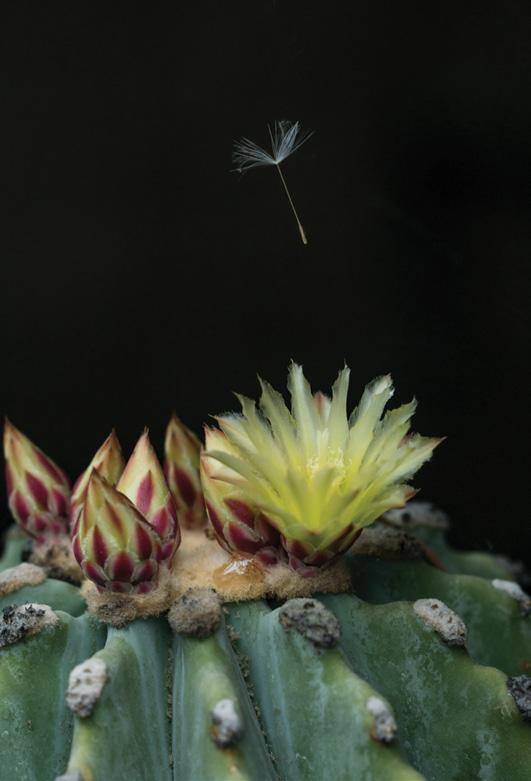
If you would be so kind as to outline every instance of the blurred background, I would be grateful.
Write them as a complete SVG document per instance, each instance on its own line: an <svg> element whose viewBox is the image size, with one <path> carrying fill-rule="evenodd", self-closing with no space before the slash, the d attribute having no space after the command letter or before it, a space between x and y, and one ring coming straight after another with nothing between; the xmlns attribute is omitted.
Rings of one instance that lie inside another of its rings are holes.
<svg viewBox="0 0 531 781"><path fill-rule="evenodd" d="M531 228L531 7L528 2L484 3L359 2L350 4L269 0L149 4L64 2L45 4L5 2L0 13L2 122L1 126L3 357L0 410L75 478L114 425L127 452L147 424L160 451L164 429L173 408L198 433L210 414L236 407L231 390L257 395L257 371L282 390L291 358L302 363L315 389L328 390L344 360L352 367L351 402L354 406L367 380L390 371L394 375L398 403L418 396L417 431L449 437L414 480L422 494L447 510L453 521L452 541L464 547L492 548L531 561L531 524L529 520L529 327ZM275 170L256 169L243 176L230 172L232 140L243 136L267 144L267 122L283 118L298 120L316 133L283 167L310 242L303 247Z"/></svg>

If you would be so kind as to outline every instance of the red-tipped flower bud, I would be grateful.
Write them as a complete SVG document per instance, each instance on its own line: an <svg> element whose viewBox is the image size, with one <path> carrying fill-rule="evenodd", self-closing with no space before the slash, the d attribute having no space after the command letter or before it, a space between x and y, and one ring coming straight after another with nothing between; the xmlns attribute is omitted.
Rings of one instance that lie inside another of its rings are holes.
<svg viewBox="0 0 531 781"><path fill-rule="evenodd" d="M176 503L179 520L186 528L202 528L206 523L206 515L199 474L199 465L200 443L196 436L174 414L170 420L166 431L165 442L165 454L164 471L168 484Z"/></svg>
<svg viewBox="0 0 531 781"><path fill-rule="evenodd" d="M93 470L88 483L84 504L73 540L73 552L85 575L97 585L99 589L127 593L146 593L156 585L161 554L161 543L158 535L128 498L109 484L97 471Z"/></svg>
<svg viewBox="0 0 531 781"><path fill-rule="evenodd" d="M130 499L142 515L158 534L162 545L161 558L170 563L174 553L180 543L180 532L175 503L165 479L163 471L149 439L148 433L146 430L139 439L131 456L116 487L123 494Z"/></svg>
<svg viewBox="0 0 531 781"><path fill-rule="evenodd" d="M75 534L76 523L82 510L91 473L95 470L111 485L116 485L124 469L125 463L117 436L114 429L96 453L89 465L74 484L70 501L70 517L72 530Z"/></svg>
<svg viewBox="0 0 531 781"><path fill-rule="evenodd" d="M219 543L229 552L246 557L253 556L265 565L273 565L286 558L281 546L281 536L268 517L247 494L237 488L238 475L229 467L210 457L204 450L201 454L201 479L209 521ZM205 448L230 454L234 452L224 434L217 430L205 427Z"/></svg>
<svg viewBox="0 0 531 781"><path fill-rule="evenodd" d="M8 499L10 510L17 523L31 536L40 542L51 541L64 535L68 528L68 508L70 489L68 478L60 468L22 433L6 420L4 430L4 451L6 462L6 479Z"/></svg>

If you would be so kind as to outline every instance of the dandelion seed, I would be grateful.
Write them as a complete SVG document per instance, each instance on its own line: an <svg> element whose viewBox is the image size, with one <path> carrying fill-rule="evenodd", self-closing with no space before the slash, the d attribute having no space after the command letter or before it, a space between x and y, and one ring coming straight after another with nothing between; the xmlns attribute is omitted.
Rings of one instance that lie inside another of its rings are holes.
<svg viewBox="0 0 531 781"><path fill-rule="evenodd" d="M274 121L273 131L268 124L268 129L271 141L271 154L267 151L252 141L246 138L234 143L234 148L232 160L236 171L243 173L248 170L255 167L274 165L277 169L296 220L303 243L308 243L304 229L299 218L280 166L281 162L298 150L312 135L313 131L302 131L298 121L294 123L286 120Z"/></svg>

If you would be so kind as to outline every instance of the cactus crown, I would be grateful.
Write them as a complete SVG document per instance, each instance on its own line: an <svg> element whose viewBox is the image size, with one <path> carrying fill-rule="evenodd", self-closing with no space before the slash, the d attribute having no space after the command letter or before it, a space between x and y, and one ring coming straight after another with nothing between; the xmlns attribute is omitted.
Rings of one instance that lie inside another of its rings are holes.
<svg viewBox="0 0 531 781"><path fill-rule="evenodd" d="M291 412L280 395L266 382L259 379L262 391L259 410L253 400L237 395L242 407L242 414L226 414L215 418L225 436L211 436L205 456L224 466L212 471L212 476L241 489L270 516L285 538L306 541L323 548L350 527L360 529L376 520L386 510L403 505L415 492L406 482L431 455L440 439L408 434L411 419L416 407L416 400L389 411L382 417L384 407L394 393L390 375L377 378L366 387L358 407L347 417L347 397L350 370L346 367L340 371L329 398L320 393L313 395L301 367L293 363L289 368L288 387L291 397Z"/></svg>

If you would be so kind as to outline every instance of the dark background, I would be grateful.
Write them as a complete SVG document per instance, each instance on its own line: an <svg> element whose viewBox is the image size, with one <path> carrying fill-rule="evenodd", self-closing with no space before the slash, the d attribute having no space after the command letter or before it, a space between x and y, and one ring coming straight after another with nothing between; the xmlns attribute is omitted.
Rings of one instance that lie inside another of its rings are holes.
<svg viewBox="0 0 531 781"><path fill-rule="evenodd" d="M328 389L344 359L352 368L352 405L370 378L391 370L397 386L396 401L419 398L416 429L449 437L415 479L423 494L449 511L454 522L453 539L462 546L489 547L531 560L531 528L527 504L529 477L529 311L531 239L531 6L527 2L484 3L364 2L197 1L188 3L3 3L0 23L1 133L3 347L0 410L75 477L114 425L127 451L147 423L159 448L172 408L197 432L208 415L236 406L230 390L256 395L256 371L282 389L290 357L302 362L314 386ZM242 177L230 172L232 139L245 135L265 144L267 122L279 118L298 119L316 134L283 168L310 239L304 248L274 169L257 169Z"/></svg>

